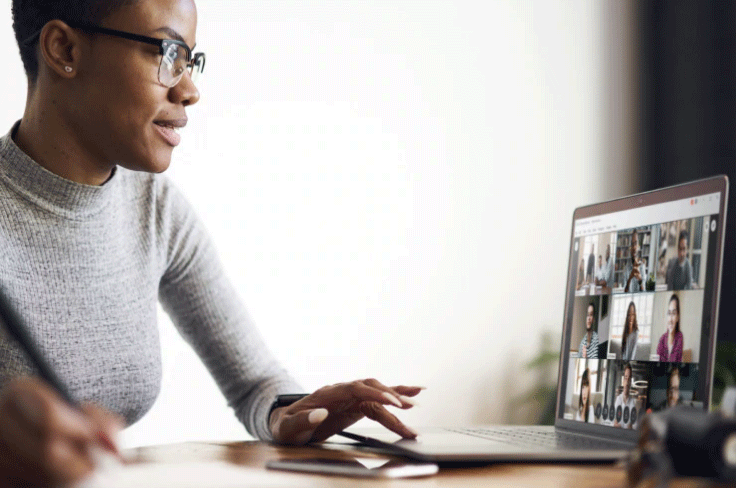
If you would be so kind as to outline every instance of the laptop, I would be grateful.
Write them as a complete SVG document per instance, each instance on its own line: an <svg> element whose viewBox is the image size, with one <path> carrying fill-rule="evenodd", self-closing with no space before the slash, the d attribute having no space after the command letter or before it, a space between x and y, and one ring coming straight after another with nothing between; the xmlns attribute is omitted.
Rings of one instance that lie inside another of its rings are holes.
<svg viewBox="0 0 736 488"><path fill-rule="evenodd" d="M420 428L417 440L404 440L389 432L349 430L345 433L364 447L423 461L442 462L575 461L614 461L623 457L638 441L637 429L644 415L679 405L689 405L704 409L710 408L714 367L727 203L728 177L719 176L576 209L573 215L560 356L555 419L554 426L477 426L466 428Z"/></svg>

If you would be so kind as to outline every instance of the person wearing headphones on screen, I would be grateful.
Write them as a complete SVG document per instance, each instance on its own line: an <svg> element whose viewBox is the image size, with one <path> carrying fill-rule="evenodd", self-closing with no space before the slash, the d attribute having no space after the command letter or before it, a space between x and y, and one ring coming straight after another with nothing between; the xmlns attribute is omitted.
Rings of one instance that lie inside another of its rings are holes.
<svg viewBox="0 0 736 488"><path fill-rule="evenodd" d="M303 391L271 355L221 265L205 227L179 190L163 174L187 124L188 110L201 99L194 80L205 67L204 53L195 53L197 14L193 0L12 0L13 25L28 83L25 111L0 142L0 283L42 346L42 352L79 401L88 402L82 414L69 406L45 383L32 377L35 368L0 328L0 486L56 485L76 482L94 469L89 449L101 435L111 437L118 430L139 420L152 406L160 390L161 361L156 320L157 302L161 303L182 335L200 356L239 419L253 436L278 443L296 445L322 441L366 416L408 439L417 435L385 407L408 409L421 388L412 386L387 386L374 379L358 380L324 387L291 405L271 409L276 395Z"/></svg>

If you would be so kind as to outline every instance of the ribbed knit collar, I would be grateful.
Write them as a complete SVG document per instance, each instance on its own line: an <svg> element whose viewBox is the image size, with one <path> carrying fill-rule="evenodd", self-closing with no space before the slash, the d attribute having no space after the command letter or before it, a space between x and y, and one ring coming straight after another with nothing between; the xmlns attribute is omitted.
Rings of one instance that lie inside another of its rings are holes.
<svg viewBox="0 0 736 488"><path fill-rule="evenodd" d="M0 137L0 177L16 191L28 200L41 207L54 213L73 220L81 220L101 212L112 199L120 178L115 178L115 170L109 180L100 186L81 184L61 177L49 171L33 160L16 145L12 137L20 124L18 120L4 137Z"/></svg>

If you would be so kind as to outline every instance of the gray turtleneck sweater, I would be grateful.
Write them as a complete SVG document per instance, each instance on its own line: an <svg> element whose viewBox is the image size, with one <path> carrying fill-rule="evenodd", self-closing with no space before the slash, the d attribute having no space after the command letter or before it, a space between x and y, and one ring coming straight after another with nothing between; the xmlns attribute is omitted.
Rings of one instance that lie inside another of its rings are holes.
<svg viewBox="0 0 736 488"><path fill-rule="evenodd" d="M29 326L43 353L77 399L94 402L123 416L130 425L141 418L151 407L159 393L161 378L161 356L156 317L157 301L161 302L178 330L203 360L239 419L253 436L270 440L266 416L275 395L302 391L271 356L223 270L206 230L184 197L165 176L129 171L118 166L111 179L101 186L82 185L59 177L40 166L17 147L11 137L18 126L17 122L9 134L0 138L0 284ZM18 375L33 374L34 369L17 346L0 327L0 387Z"/></svg>

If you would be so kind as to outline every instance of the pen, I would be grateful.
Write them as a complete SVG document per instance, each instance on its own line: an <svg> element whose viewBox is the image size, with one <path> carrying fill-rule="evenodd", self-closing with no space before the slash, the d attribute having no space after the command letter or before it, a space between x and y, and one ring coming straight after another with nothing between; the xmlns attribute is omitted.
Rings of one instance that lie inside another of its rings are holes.
<svg viewBox="0 0 736 488"><path fill-rule="evenodd" d="M2 287L0 287L0 317L5 324L7 331L18 343L38 369L41 377L48 384L72 407L81 412L83 408L73 397L63 382L44 358L20 316L7 298ZM113 453L121 461L121 455L114 443L104 432L98 432L97 436L99 441L105 449Z"/></svg>

